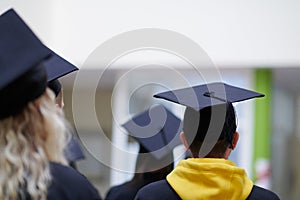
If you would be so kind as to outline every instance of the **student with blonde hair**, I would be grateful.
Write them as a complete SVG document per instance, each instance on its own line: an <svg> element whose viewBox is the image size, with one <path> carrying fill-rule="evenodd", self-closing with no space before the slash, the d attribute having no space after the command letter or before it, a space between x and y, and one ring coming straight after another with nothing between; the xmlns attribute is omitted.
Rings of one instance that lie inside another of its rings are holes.
<svg viewBox="0 0 300 200"><path fill-rule="evenodd" d="M43 64L47 60L58 57L55 53L42 44L12 8L0 16L0 103L0 199L95 199L101 199L97 191L85 177L72 168L67 166L67 162L63 152L69 139L68 128L62 109L57 106L55 102L55 96L51 89L47 89L47 74Z"/></svg>

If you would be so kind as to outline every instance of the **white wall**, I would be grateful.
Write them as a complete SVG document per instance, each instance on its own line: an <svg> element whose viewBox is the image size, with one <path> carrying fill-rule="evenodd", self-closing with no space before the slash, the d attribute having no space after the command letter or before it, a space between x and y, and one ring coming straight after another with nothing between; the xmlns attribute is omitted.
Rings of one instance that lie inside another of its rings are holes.
<svg viewBox="0 0 300 200"><path fill-rule="evenodd" d="M42 39L46 43L76 64L81 65L90 53L103 42L118 34L128 31L141 28L159 28L172 30L180 33L192 39L202 46L213 60L221 67L230 65L245 66L292 66L300 64L300 35L300 1L294 0L260 0L244 1L230 0L224 1L213 0L209 1L193 0L181 1L177 0L153 1L129 0L125 1L117 0L106 1L92 0L83 1L77 0L51 0L46 1L30 0L25 1L17 0L0 0L0 11L12 6L19 10Z"/></svg>

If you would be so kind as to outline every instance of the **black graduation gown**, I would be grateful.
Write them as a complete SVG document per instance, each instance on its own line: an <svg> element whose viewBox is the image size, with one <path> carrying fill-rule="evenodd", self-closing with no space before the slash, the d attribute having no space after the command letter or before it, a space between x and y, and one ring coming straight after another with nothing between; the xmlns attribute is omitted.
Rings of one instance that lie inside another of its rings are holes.
<svg viewBox="0 0 300 200"><path fill-rule="evenodd" d="M135 200L154 200L158 199L163 200L182 200L168 183L166 180L162 180L148 185L139 190L135 198ZM279 200L279 198L276 194L271 191L262 188L254 185L254 186L247 200Z"/></svg>
<svg viewBox="0 0 300 200"><path fill-rule="evenodd" d="M98 192L92 184L88 181L89 180L77 171L70 167L64 166L60 164L56 163L50 162L50 169L52 177L52 182L48 190L47 199L50 200L100 200L101 198Z"/></svg>
<svg viewBox="0 0 300 200"><path fill-rule="evenodd" d="M124 183L117 186L112 187L108 192L105 198L105 200L134 200L136 194L141 188L150 183L165 179L166 176L172 169L171 165L154 172L148 172L140 174L135 174L135 176L129 181Z"/></svg>
<svg viewBox="0 0 300 200"><path fill-rule="evenodd" d="M115 186L111 188L110 189L106 195L105 200L133 200L135 196L139 189L148 184L155 181L153 181L148 179L142 176L144 175L140 174L140 176L137 176L135 177L131 180L125 183Z"/></svg>
<svg viewBox="0 0 300 200"><path fill-rule="evenodd" d="M110 189L107 194L105 198L105 200L133 200L136 194L140 188L135 188L129 187L126 185L122 184L122 185L115 186L111 188Z"/></svg>

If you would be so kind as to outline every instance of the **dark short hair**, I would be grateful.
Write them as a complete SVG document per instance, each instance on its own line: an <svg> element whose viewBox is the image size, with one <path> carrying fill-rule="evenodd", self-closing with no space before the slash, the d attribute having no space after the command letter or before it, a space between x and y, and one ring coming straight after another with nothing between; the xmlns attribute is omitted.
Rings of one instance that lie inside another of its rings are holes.
<svg viewBox="0 0 300 200"><path fill-rule="evenodd" d="M236 130L236 117L234 108L232 103L225 103L223 104L206 107L198 111L197 111L192 108L187 107L185 113L183 123L183 128L188 144L193 155L198 154L201 146L204 141L209 142L214 142L215 148L219 151L225 150L228 146L228 144L232 146L233 138L234 134Z"/></svg>

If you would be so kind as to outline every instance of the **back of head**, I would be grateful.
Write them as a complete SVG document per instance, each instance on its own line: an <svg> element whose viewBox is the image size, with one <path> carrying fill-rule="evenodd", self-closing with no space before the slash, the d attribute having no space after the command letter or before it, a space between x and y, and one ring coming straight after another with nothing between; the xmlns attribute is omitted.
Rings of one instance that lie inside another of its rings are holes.
<svg viewBox="0 0 300 200"><path fill-rule="evenodd" d="M46 89L49 76L44 65L49 64L48 60L52 61L57 55L53 52L42 43L14 10L12 8L0 16L0 72L1 76L0 81L0 168L1 175L0 188L0 199L24 199L25 193L33 199L45 199L49 182L51 177L49 170L49 160L59 162L65 163L62 151L66 142L65 131L66 128L62 110L55 105L53 93L48 89Z"/></svg>
<svg viewBox="0 0 300 200"><path fill-rule="evenodd" d="M192 109L194 108L187 107L185 112L183 125L183 129L187 141L194 158L195 157L222 157L222 153L224 153L228 146L232 144L234 134L236 130L236 118L234 109L232 103L226 103L222 104L206 107L199 111Z"/></svg>
<svg viewBox="0 0 300 200"><path fill-rule="evenodd" d="M255 98L263 97L264 94L231 85L221 82L213 82L175 90L167 91L154 95L154 97L163 99L182 105L187 106L184 119L184 125L183 129L185 133L186 138L194 157L222 157L221 155L225 149L228 149L228 145L233 148L239 136L234 134L236 129L235 114L232 103L239 102ZM217 154L214 152L220 152Z"/></svg>
<svg viewBox="0 0 300 200"><path fill-rule="evenodd" d="M179 138L179 134L181 131L181 120L177 117L170 111L162 105L156 105L136 115L122 125L139 144L140 150L137 159L135 172L137 176L138 175L142 174L144 178L148 179L148 181L156 181L165 178L166 175L172 171L173 167L173 148L180 144Z"/></svg>
<svg viewBox="0 0 300 200"><path fill-rule="evenodd" d="M54 94L48 88L43 95L27 104L21 111L14 115L0 120L0 147L3 151L0 151L0 161L1 177L6 181L0 182L0 199L8 197L13 199L16 195L20 197L27 193L33 198L41 198L45 197L50 179L50 174L48 160L62 163L66 163L65 159L63 156L63 150L67 141L66 128L62 110L57 107L54 102Z"/></svg>

